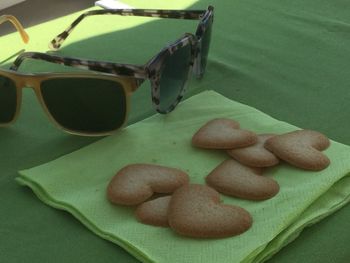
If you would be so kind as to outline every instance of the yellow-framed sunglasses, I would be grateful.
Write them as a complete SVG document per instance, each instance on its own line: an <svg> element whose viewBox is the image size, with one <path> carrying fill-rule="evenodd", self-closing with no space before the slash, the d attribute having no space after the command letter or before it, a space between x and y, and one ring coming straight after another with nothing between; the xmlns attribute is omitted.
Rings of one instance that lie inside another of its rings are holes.
<svg viewBox="0 0 350 263"><path fill-rule="evenodd" d="M90 71L82 73L72 73L68 72L58 73L47 73L31 74L21 73L11 70L0 69L0 126L6 126L14 123L19 115L23 88L28 87L33 89L39 101L50 120L60 128L71 134L94 136L101 136L110 134L122 126L126 122L129 110L129 101L131 93L138 87L135 79ZM14 25L21 36L23 41L27 43L29 39L28 35L21 24L14 16L8 15L4 15L0 17L0 24L6 22L10 22ZM69 98L65 98L64 103L58 99L63 94L69 94ZM64 108L76 109L68 112ZM76 108L74 105L80 105Z"/></svg>

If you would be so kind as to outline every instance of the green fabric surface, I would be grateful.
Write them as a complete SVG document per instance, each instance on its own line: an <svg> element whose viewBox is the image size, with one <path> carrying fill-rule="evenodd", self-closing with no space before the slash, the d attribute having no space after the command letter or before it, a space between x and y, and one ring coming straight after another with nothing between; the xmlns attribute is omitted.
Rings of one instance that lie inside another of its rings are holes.
<svg viewBox="0 0 350 263"><path fill-rule="evenodd" d="M171 1L151 0L147 1L123 0L127 4L142 8L205 8L209 4L215 5L215 19L207 71L203 80L191 80L187 94L187 98L206 89L214 89L230 99L252 106L272 116L300 127L318 130L327 134L331 139L350 145L350 106L350 73L350 19L347 0L297 0L293 1L269 0L264 1L254 0ZM94 138L70 136L55 128L47 119L31 90L24 89L23 94L21 113L16 123L10 127L0 129L0 262L139 262L135 258L116 245L98 237L67 213L48 207L34 197L31 191L18 185L14 180L20 170L39 165L57 158L98 140ZM144 63L164 46L185 32L194 32L196 22L131 17L101 16L88 18L77 27L58 53L63 55L131 63ZM350 204L303 231L299 237L270 259L268 263L314 263L325 262L348 263L350 256L350 229L349 224ZM64 30L81 12L77 12L27 29L31 42L26 46L21 42L18 33L0 37L0 62L25 47L27 51L47 51L47 44L56 35ZM130 124L153 114L148 83L144 83L132 98ZM54 70L74 70L37 61L27 61L21 70L31 72ZM9 61L0 66L6 68L10 65Z"/></svg>
<svg viewBox="0 0 350 263"><path fill-rule="evenodd" d="M320 172L305 171L283 164L266 171L264 176L272 176L280 185L280 193L273 198L262 202L242 200L230 197L223 197L224 203L238 205L248 210L252 215L254 223L250 231L238 236L224 239L202 240L187 238L175 235L170 229L139 224L133 215L134 207L116 206L109 203L106 197L106 188L110 180L117 171L126 165L134 163L152 163L182 169L189 174L191 182L204 184L206 175L229 156L223 151L205 150L192 147L191 142L192 135L209 120L221 117L230 118L239 121L242 128L252 130L258 133L282 133L296 129L296 127L274 119L251 107L229 100L215 92L207 91L192 97L181 104L175 112L168 116L158 114L132 125L118 133L58 159L31 169L20 171L19 181L30 187L42 201L54 207L65 210L71 213L96 234L119 245L143 262L261 262L275 253L298 234L305 226L314 223L343 206L350 200L350 147L334 142L326 152L331 161L330 167Z"/></svg>

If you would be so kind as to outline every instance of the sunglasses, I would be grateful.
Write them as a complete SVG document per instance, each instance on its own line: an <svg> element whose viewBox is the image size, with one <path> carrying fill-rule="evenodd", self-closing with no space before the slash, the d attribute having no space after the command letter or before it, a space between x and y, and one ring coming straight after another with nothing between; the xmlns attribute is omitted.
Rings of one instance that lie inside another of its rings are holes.
<svg viewBox="0 0 350 263"><path fill-rule="evenodd" d="M27 33L25 31L23 27L19 21L14 16L10 15L1 15L0 18L0 25L6 22L10 22L16 29L19 32L22 39L24 43L28 43L29 39L29 37Z"/></svg>
<svg viewBox="0 0 350 263"><path fill-rule="evenodd" d="M51 120L62 129L72 134L92 136L101 136L110 134L117 130L125 124L129 113L130 95L146 80L150 80L151 86L152 102L157 112L164 114L171 112L183 98L190 75L194 71L197 77L201 78L205 71L209 49L213 20L213 7L209 6L207 10L158 10L136 9L116 9L94 10L82 14L62 33L57 36L49 45L51 49L58 49L76 26L87 16L108 14L113 15L136 16L200 20L195 34L187 33L176 41L164 48L144 65L123 64L105 61L97 61L60 56L36 52L26 52L19 55L9 70L0 70L0 125L7 125L15 121L19 112L22 88L27 86L33 88L41 104ZM16 72L25 59L35 59L90 70L83 73L53 73L25 74Z"/></svg>

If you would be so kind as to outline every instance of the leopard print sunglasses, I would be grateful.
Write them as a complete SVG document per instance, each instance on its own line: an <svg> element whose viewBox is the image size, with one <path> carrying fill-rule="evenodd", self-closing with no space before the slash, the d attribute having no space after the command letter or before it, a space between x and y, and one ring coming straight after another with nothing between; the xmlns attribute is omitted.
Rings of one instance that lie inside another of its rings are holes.
<svg viewBox="0 0 350 263"><path fill-rule="evenodd" d="M197 77L201 78L205 71L210 43L214 12L214 7L209 6L207 10L162 10L140 9L109 9L88 11L79 16L69 27L50 42L49 47L54 50L58 49L73 30L85 17L99 15L145 16L150 17L199 20L195 34L187 33L183 36L164 48L144 65L123 64L107 61L97 61L68 57L36 52L27 52L20 54L14 62L8 75L14 74L18 77L20 73L16 72L25 59L35 59L90 70L90 73L76 76L72 73L61 74L57 76L41 74L41 78L36 85L36 92L50 117L59 126L70 133L82 135L105 135L110 134L124 125L128 117L130 95L146 80L150 80L151 86L152 102L157 112L164 114L171 112L183 98L190 75L194 71ZM25 78L35 78L34 75ZM112 97L113 91L115 85L115 93ZM109 86L106 90L104 86ZM19 85L15 85L19 89Z"/></svg>

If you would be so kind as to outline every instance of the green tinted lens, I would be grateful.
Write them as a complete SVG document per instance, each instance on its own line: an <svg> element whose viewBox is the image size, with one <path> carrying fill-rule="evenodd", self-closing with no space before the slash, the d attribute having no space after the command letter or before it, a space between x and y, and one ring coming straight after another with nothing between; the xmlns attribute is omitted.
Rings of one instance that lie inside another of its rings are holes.
<svg viewBox="0 0 350 263"><path fill-rule="evenodd" d="M201 42L201 74L203 74L205 70L207 64L207 60L208 56L210 43L212 30L212 26L213 22L212 18L209 18L207 22L207 27L202 37Z"/></svg>
<svg viewBox="0 0 350 263"><path fill-rule="evenodd" d="M0 76L0 124L2 124L10 122L14 119L16 113L17 103L17 92L15 83L10 79L6 77L2 76Z"/></svg>
<svg viewBox="0 0 350 263"><path fill-rule="evenodd" d="M159 110L162 112L166 112L170 111L174 108L181 98L180 95L186 83L188 78L191 61L191 45L187 45L182 47L177 50L171 55L167 57L164 61L164 66L161 77L160 82L160 101Z"/></svg>
<svg viewBox="0 0 350 263"><path fill-rule="evenodd" d="M100 133L112 131L122 126L126 117L126 96L124 90L118 82L103 79L85 78L58 78L46 80L41 83L41 90L44 102L53 118L62 126L67 129L74 131L92 133Z"/></svg>

